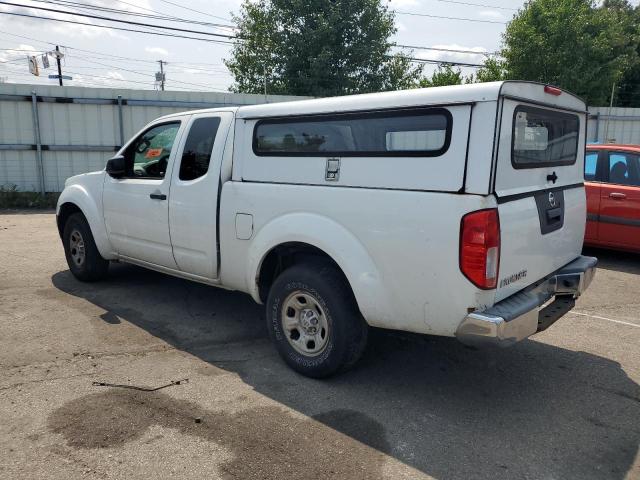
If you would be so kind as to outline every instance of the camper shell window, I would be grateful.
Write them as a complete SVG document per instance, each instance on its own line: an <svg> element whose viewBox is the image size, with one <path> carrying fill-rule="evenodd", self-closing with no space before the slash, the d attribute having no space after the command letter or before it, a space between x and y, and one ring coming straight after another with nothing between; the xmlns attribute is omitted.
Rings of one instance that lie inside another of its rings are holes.
<svg viewBox="0 0 640 480"><path fill-rule="evenodd" d="M574 165L577 159L580 120L577 115L568 113L527 106L518 106L515 110L513 120L512 143L512 166L517 169L570 165Z"/></svg>
<svg viewBox="0 0 640 480"><path fill-rule="evenodd" d="M363 157L372 156L404 157L413 156L433 157L442 155L448 150L451 139L452 114L444 108L422 108L418 109L351 113L339 114L302 116L260 120L255 126L253 138L253 152L259 156L338 156L342 157L357 156Z"/></svg>

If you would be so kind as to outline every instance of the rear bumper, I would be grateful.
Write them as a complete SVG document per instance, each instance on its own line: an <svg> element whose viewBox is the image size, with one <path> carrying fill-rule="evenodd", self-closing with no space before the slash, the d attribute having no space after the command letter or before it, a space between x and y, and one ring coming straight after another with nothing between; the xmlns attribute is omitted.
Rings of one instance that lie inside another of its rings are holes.
<svg viewBox="0 0 640 480"><path fill-rule="evenodd" d="M595 274L597 259L593 257L580 256L575 260L542 280L503 300L485 311L470 313L462 322L456 332L456 336L462 343L477 345L490 344L504 346L509 346L547 328L574 307L575 301L589 286Z"/></svg>

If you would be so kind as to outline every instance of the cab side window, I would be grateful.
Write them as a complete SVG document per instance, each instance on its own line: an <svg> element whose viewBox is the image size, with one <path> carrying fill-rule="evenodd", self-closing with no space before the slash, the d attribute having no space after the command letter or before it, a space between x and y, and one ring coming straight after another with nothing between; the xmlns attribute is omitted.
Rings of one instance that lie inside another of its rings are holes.
<svg viewBox="0 0 640 480"><path fill-rule="evenodd" d="M135 178L162 179L165 176L171 152L178 130L180 126L180 122L171 122L155 126L146 131L131 143L124 154L126 165L126 177Z"/></svg>
<svg viewBox="0 0 640 480"><path fill-rule="evenodd" d="M639 156L634 154L619 152L609 154L609 183L624 185L640 186Z"/></svg>
<svg viewBox="0 0 640 480"><path fill-rule="evenodd" d="M179 179L185 181L193 180L204 176L208 170L216 135L220 124L220 117L197 118L192 124L187 137L183 151L179 173Z"/></svg>

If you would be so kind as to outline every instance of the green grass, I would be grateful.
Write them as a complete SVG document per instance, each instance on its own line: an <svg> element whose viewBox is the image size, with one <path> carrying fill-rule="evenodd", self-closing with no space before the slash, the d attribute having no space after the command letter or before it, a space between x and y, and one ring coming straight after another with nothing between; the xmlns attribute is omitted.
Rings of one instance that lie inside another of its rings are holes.
<svg viewBox="0 0 640 480"><path fill-rule="evenodd" d="M48 192L43 195L38 192L21 191L14 185L9 186L0 186L0 209L26 209L30 208L37 209L48 209L55 208L60 193Z"/></svg>

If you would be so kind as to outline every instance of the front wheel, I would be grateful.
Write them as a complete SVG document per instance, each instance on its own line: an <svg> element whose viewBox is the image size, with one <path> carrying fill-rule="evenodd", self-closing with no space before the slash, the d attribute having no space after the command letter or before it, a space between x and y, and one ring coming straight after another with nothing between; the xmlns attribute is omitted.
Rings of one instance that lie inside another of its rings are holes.
<svg viewBox="0 0 640 480"><path fill-rule="evenodd" d="M104 259L100 254L96 246L91 230L87 221L82 213L75 213L68 218L65 224L63 234L63 241L66 259L70 270L77 279L87 282L96 281L102 279L106 276L108 271L109 261Z"/></svg>
<svg viewBox="0 0 640 480"><path fill-rule="evenodd" d="M348 369L359 359L366 345L368 327L361 315L350 287L341 271L329 262L310 262L293 266L281 273L271 288L266 308L267 325L270 336L281 356L289 366L303 375L315 378L323 378Z"/></svg>

